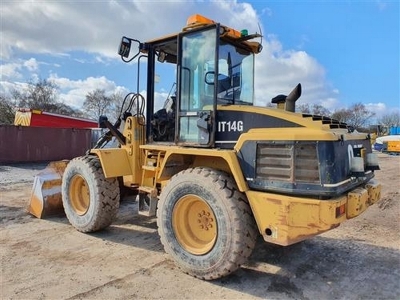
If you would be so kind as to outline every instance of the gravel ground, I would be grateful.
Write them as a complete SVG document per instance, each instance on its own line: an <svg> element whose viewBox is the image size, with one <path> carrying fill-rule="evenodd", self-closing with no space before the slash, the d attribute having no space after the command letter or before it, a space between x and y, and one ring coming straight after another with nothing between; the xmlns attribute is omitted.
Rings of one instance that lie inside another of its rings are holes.
<svg viewBox="0 0 400 300"><path fill-rule="evenodd" d="M47 165L47 163L31 163L27 164L4 165L0 165L0 185L4 186L5 185L19 184L28 183L33 183L33 178L39 171L44 169Z"/></svg>

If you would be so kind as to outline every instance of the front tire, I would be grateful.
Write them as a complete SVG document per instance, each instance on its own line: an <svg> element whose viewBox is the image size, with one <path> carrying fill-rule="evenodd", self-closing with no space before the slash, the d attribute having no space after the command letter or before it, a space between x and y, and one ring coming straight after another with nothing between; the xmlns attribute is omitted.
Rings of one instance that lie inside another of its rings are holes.
<svg viewBox="0 0 400 300"><path fill-rule="evenodd" d="M244 195L237 190L236 183L228 174L207 168L195 168L183 171L175 175L161 192L157 216L158 231L165 250L173 259L179 268L185 272L195 277L207 280L217 279L233 272L243 264L251 254L256 242L257 231L251 211Z"/></svg>
<svg viewBox="0 0 400 300"><path fill-rule="evenodd" d="M119 191L119 186L117 178L105 178L99 159L95 156L84 156L72 160L67 166L63 175L62 184L62 199L65 213L69 221L78 231L85 232L94 232L108 227L114 220L118 212L120 196Z"/></svg>

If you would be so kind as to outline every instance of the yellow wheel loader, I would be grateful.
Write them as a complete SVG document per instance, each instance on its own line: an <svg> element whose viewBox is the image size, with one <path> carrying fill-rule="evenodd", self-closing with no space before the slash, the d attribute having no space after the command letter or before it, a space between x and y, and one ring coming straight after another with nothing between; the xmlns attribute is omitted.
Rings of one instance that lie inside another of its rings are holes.
<svg viewBox="0 0 400 300"><path fill-rule="evenodd" d="M358 216L380 198L381 185L374 180L374 171L379 169L377 158L371 151L370 135L350 131L346 125L328 117L295 112L295 103L301 94L301 84L297 85L289 95L279 95L271 100L277 107L258 107L254 105L254 58L263 48L256 40L261 34L249 34L246 30L238 31L198 15L192 15L181 32L145 42L123 36L118 53L125 62L137 61L137 92L126 96L127 108L114 125L105 118L99 119L100 125L109 129L95 148L88 151L87 155L71 160L57 178L62 187L57 190L48 185L45 178L37 180L30 207L38 217L45 215L48 199L58 197L71 224L79 231L90 232L100 230L112 224L119 206L121 187L127 188L138 194L139 213L149 216L156 216L159 234L165 249L180 269L193 276L207 280L216 279L234 272L250 255L260 234L266 242L282 245L290 245L337 227L346 220ZM103 146L113 137L120 145L114 148ZM146 99L138 93L144 83L146 91ZM159 75L169 73L165 82L161 83ZM160 95L156 90L156 85L166 93ZM145 82L140 77L147 74Z"/></svg>

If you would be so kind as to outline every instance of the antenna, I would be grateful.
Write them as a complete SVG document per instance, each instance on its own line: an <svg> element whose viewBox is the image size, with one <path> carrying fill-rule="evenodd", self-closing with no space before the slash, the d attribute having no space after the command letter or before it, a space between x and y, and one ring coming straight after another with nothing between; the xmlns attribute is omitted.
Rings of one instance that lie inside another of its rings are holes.
<svg viewBox="0 0 400 300"><path fill-rule="evenodd" d="M262 30L259 22L258 21L258 26L260 31L261 39L260 43L262 46L263 35L262 34Z"/></svg>

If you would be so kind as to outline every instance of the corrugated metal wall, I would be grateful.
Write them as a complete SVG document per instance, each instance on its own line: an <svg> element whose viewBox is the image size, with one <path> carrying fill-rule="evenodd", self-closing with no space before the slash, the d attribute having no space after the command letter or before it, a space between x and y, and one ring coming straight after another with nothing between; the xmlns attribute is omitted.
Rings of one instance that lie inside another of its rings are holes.
<svg viewBox="0 0 400 300"><path fill-rule="evenodd" d="M391 127L389 130L389 135L400 135L400 127Z"/></svg>
<svg viewBox="0 0 400 300"><path fill-rule="evenodd" d="M33 127L5 125L0 125L0 163L13 163L30 162L49 161L65 159L71 159L78 156L84 155L87 149L91 148L91 129L61 128Z"/></svg>

